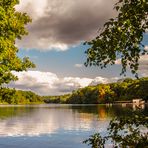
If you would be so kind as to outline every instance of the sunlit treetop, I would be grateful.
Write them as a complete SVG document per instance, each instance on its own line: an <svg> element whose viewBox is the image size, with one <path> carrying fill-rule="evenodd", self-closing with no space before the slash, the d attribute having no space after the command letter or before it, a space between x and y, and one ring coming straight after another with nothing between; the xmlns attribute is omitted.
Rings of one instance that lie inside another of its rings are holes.
<svg viewBox="0 0 148 148"><path fill-rule="evenodd" d="M15 5L19 4L19 0L0 0L0 85L5 84L3 83L8 83L12 80L16 80L18 78L12 74L12 71L20 71L27 70L27 68L31 68L35 66L32 62L31 63L27 57L20 59L17 55L18 51L18 47L15 44L16 39L21 39L23 35L27 35L28 33L25 28L25 25L32 21L31 20L29 16L25 13L17 12L15 9Z"/></svg>
<svg viewBox="0 0 148 148"><path fill-rule="evenodd" d="M139 65L139 60L140 56L148 53L148 52L144 50L144 46L146 46L142 44L144 34L145 34L148 29L148 1L146 0L119 0L115 5L114 9L118 12L118 16L115 18L110 19L109 21L104 24L104 26L99 32L98 36L94 39L85 43L85 44L89 45L90 48L86 51L87 56L87 60L85 64L87 66L92 66L90 65L98 66L102 68L106 67L108 65L114 65L117 59L121 59L122 70L121 74L126 74L127 67L129 67L132 73L137 77L138 75L137 73Z"/></svg>

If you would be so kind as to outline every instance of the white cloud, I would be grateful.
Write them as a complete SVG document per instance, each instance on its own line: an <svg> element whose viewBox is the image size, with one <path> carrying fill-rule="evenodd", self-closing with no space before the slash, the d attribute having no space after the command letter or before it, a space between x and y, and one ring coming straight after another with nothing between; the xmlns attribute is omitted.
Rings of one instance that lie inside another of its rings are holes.
<svg viewBox="0 0 148 148"><path fill-rule="evenodd" d="M44 16L46 12L46 9L48 4L48 0L30 0L32 1L28 0L20 0L20 4L16 6L16 9L19 11L21 11L29 13L29 14L33 20L36 20Z"/></svg>
<svg viewBox="0 0 148 148"><path fill-rule="evenodd" d="M109 82L109 79L107 78L100 77L96 77L91 83L90 85L96 85L100 83L104 83L104 84Z"/></svg>
<svg viewBox="0 0 148 148"><path fill-rule="evenodd" d="M115 63L117 65L121 65L121 59L120 58L116 60Z"/></svg>
<svg viewBox="0 0 148 148"><path fill-rule="evenodd" d="M99 76L95 78L89 85L94 85L101 84L101 83L105 84L113 82L115 82L121 78L117 77L109 78L104 78Z"/></svg>
<svg viewBox="0 0 148 148"><path fill-rule="evenodd" d="M83 64L75 64L74 67L79 68L83 67Z"/></svg>
<svg viewBox="0 0 148 148"><path fill-rule="evenodd" d="M72 85L77 84L78 84L79 87L83 87L87 86L91 83L92 79L88 78L84 78L74 77L66 77L63 79L65 83L74 84Z"/></svg>
<svg viewBox="0 0 148 148"><path fill-rule="evenodd" d="M54 83L58 81L59 80L57 76L55 74L48 72L32 71L27 71L29 72L22 71L24 72L13 72L13 74L18 76L19 80L20 81L16 81L15 84L17 85L21 85L23 84L28 86L29 87L40 84L44 85L48 85L48 88L52 88Z"/></svg>
<svg viewBox="0 0 148 148"><path fill-rule="evenodd" d="M139 68L138 73L142 75L143 76L148 76L148 55L142 55L141 57L140 55L139 64ZM119 59L115 61L115 64L120 65L121 63L121 59ZM146 51L148 48L148 46L146 46L145 49Z"/></svg>
<svg viewBox="0 0 148 148"><path fill-rule="evenodd" d="M79 88L85 87L89 85L94 85L100 83L106 83L116 81L116 79L114 78L109 78L111 79L101 77L97 77L93 79L89 78L72 77L68 77L60 78L55 74L50 72L30 71L26 72L24 71L22 72L13 72L17 77L18 75L19 80L15 82L11 82L9 85L9 87L13 87L17 89L30 90L35 92L41 95L58 95L63 94L70 93L74 90L78 89Z"/></svg>
<svg viewBox="0 0 148 148"><path fill-rule="evenodd" d="M147 75L148 77L148 55L144 55L140 57L139 64L139 72L141 75L146 77Z"/></svg>
<svg viewBox="0 0 148 148"><path fill-rule="evenodd" d="M19 5L15 8L19 11L27 12L32 18L33 22L27 26L29 31L29 35L25 37L20 41L16 42L18 47L30 49L47 50L58 50L62 51L67 50L69 46L73 46L79 44L84 41L94 38L96 35L98 28L102 27L105 21L114 16L115 16L115 12L113 10L113 5L116 0L74 0L76 1L70 0L21 0Z"/></svg>
<svg viewBox="0 0 148 148"><path fill-rule="evenodd" d="M148 45L146 45L144 49L147 51L148 51Z"/></svg>

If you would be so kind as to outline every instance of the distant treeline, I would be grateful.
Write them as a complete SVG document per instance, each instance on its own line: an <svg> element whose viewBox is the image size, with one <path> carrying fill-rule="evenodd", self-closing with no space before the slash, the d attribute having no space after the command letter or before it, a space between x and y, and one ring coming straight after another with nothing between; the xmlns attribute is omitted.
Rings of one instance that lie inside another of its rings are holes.
<svg viewBox="0 0 148 148"><path fill-rule="evenodd" d="M30 91L26 91L18 90L7 88L0 88L0 104L30 104L37 103L41 103L43 102L42 97Z"/></svg>
<svg viewBox="0 0 148 148"><path fill-rule="evenodd" d="M94 104L109 103L113 103L117 101L129 101L136 98L141 98L147 101L148 99L148 77L144 77L146 78L142 78L134 80L130 78L127 78L123 80L121 80L115 83L103 84L99 84L95 86L90 86L76 90L69 94L58 96L40 96L30 91L26 91L18 90L7 88L0 88L0 104L23 104L44 103L51 103L72 104Z"/></svg>
<svg viewBox="0 0 148 148"><path fill-rule="evenodd" d="M72 94L65 95L59 96L47 96L43 97L44 101L47 103L58 103L77 104L92 104L109 103L113 103L116 101L129 101L136 98L141 98L147 101L148 99L148 77L144 77L146 78L142 78L134 80L130 78L127 78L123 80L121 80L115 83L105 84L99 84L95 86L90 86L83 88L81 88L77 90L72 92Z"/></svg>

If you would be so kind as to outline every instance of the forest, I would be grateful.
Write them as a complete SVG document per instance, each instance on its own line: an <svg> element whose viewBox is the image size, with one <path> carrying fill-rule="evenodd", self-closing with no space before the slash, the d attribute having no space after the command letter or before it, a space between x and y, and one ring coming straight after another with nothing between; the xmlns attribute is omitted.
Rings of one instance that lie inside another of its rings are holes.
<svg viewBox="0 0 148 148"><path fill-rule="evenodd" d="M96 104L111 103L115 103L118 101L131 101L136 98L140 98L146 101L148 100L148 77L142 77L144 78L136 79L126 78L118 81L114 83L104 84L99 84L95 86L88 86L84 88L79 88L78 90L74 90L71 94L67 94L59 96L40 96L30 91L17 90L8 88L3 88L5 87L0 88L0 103L3 104L34 104L49 103L70 104Z"/></svg>
<svg viewBox="0 0 148 148"><path fill-rule="evenodd" d="M7 88L0 88L0 104L36 104L43 103L42 97L34 93L35 92L27 91L18 90Z"/></svg>
<svg viewBox="0 0 148 148"><path fill-rule="evenodd" d="M122 80L119 80L118 82L106 84L99 84L95 86L88 86L84 88L81 88L77 90L75 90L70 94L59 96L45 96L43 97L45 102L48 103L59 103L78 104L95 104L110 103L114 103L117 101L131 101L132 99L139 98L143 99L147 101L148 99L148 77L142 77L144 78L136 79L134 80L130 78L126 78Z"/></svg>

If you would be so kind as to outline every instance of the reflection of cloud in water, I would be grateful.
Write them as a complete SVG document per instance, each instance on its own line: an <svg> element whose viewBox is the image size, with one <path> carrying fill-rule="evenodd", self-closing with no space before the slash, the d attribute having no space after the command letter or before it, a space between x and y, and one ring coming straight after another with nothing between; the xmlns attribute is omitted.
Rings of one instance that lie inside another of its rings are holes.
<svg viewBox="0 0 148 148"><path fill-rule="evenodd" d="M74 114L71 109L67 109L61 108L63 109L51 108L53 109L47 108L38 108L34 110L33 111L21 116L19 116L8 118L1 120L0 121L0 137L13 136L39 136L45 134L49 134L56 133L61 130L70 131L68 130L75 131L91 131L97 129L97 131L103 131L106 127L108 123L107 119L103 121L98 121L97 117L95 115L91 115L86 113L84 114L75 112Z"/></svg>

